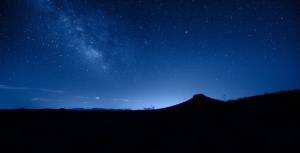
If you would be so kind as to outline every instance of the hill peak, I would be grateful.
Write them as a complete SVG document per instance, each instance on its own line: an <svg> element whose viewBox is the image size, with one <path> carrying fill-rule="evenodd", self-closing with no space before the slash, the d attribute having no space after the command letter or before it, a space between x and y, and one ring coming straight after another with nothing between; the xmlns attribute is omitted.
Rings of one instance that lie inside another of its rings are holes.
<svg viewBox="0 0 300 153"><path fill-rule="evenodd" d="M210 98L206 96L203 94L198 94L194 95L192 99L197 99Z"/></svg>
<svg viewBox="0 0 300 153"><path fill-rule="evenodd" d="M188 111L186 112L193 111L206 110L211 109L215 109L221 106L223 103L222 101L216 100L206 96L203 94L196 94L191 99L181 103L168 107L164 108L168 110L181 111L183 112Z"/></svg>

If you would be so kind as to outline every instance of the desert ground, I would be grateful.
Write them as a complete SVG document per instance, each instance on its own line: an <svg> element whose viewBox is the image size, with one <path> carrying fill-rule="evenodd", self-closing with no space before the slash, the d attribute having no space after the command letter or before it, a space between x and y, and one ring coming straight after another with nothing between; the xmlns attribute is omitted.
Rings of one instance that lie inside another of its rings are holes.
<svg viewBox="0 0 300 153"><path fill-rule="evenodd" d="M31 110L27 109L3 110L0 111L0 152L29 152L33 153L86 152L95 152L107 153L126 152L161 153L188 152L296 152L300 151L300 106L300 90L293 90L261 95L224 102L207 97L201 94L195 96L189 100L177 105L166 108L151 110L82 110L48 109Z"/></svg>

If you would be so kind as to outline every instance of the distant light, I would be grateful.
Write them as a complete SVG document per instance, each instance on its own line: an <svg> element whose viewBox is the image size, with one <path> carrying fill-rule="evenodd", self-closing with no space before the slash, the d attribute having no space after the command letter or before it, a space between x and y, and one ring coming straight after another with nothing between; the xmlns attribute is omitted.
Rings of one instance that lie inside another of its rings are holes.
<svg viewBox="0 0 300 153"><path fill-rule="evenodd" d="M99 100L100 98L99 97L95 97L95 99Z"/></svg>

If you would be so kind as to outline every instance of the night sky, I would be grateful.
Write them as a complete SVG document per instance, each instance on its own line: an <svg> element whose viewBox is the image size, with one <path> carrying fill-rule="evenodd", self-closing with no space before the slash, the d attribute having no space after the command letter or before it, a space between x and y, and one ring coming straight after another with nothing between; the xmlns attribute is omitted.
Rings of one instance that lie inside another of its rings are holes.
<svg viewBox="0 0 300 153"><path fill-rule="evenodd" d="M299 10L300 2L295 0L163 0L17 0L2 0L0 7L0 109L21 108L122 108L141 109L145 107L154 106L160 108L173 105L190 99L193 95L201 93L215 99L233 99L280 91L300 88L300 26Z"/></svg>

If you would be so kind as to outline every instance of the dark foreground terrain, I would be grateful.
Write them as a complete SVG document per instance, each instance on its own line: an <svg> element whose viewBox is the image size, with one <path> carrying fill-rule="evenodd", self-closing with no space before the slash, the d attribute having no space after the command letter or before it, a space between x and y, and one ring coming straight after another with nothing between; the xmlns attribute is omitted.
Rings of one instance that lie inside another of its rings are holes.
<svg viewBox="0 0 300 153"><path fill-rule="evenodd" d="M41 152L45 153L72 152L99 152L103 153L110 152L151 152L155 153L194 152L300 152L300 90L293 91L283 91L278 93L261 95L227 102L223 102L209 98L200 94L185 102L171 107L157 110L119 111L93 110L89 111L67 110L52 110L48 109L40 110L27 110L23 109L15 110L0 110L0 152Z"/></svg>

